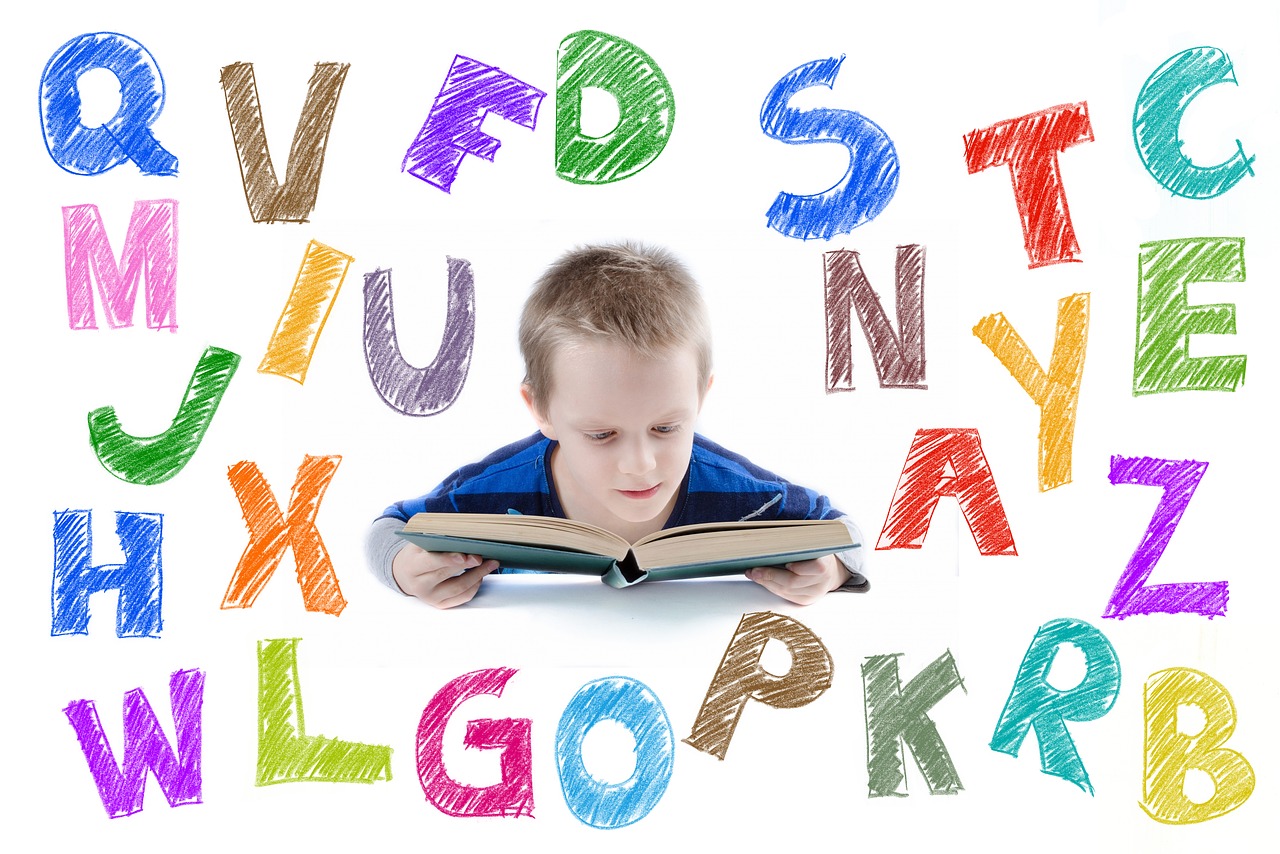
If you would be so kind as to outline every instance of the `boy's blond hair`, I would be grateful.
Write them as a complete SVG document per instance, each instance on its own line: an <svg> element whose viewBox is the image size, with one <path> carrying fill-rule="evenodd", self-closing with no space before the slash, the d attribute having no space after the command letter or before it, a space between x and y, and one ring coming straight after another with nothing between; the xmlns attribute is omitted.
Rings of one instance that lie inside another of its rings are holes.
<svg viewBox="0 0 1280 854"><path fill-rule="evenodd" d="M571 250L550 266L536 282L522 312L518 339L526 366L525 382L534 403L544 408L553 387L551 363L559 348L595 341L621 344L642 357L653 358L685 345L693 346L698 362L700 395L706 390L711 372L711 334L706 308L697 285L687 268L672 254L664 249L628 242L614 244L590 245Z"/></svg>

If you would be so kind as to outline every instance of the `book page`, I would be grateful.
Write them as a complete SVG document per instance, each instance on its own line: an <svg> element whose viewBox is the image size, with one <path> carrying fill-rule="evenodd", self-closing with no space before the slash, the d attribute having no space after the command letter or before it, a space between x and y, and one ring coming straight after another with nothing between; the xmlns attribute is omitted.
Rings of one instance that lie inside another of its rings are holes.
<svg viewBox="0 0 1280 854"><path fill-rule="evenodd" d="M621 538L599 527L571 520L513 515L457 513L453 514L425 514L418 514L406 523L405 530L442 535L572 549L577 551L606 554L619 558L625 556L630 546Z"/></svg>
<svg viewBox="0 0 1280 854"><path fill-rule="evenodd" d="M767 520L759 521L707 522L660 530L635 542L636 546L662 539L680 538L703 533L720 531L744 533L754 531L780 530L790 528L831 527L836 520Z"/></svg>
<svg viewBox="0 0 1280 854"><path fill-rule="evenodd" d="M685 527L679 536L648 536L635 545L634 550L641 566L651 569L678 563L701 563L718 559L732 560L755 555L777 555L810 549L829 548L833 551L841 551L853 547L848 529L840 522L833 520L829 525L819 522L764 525L738 524L732 527L710 525ZM766 561L762 565L774 562Z"/></svg>

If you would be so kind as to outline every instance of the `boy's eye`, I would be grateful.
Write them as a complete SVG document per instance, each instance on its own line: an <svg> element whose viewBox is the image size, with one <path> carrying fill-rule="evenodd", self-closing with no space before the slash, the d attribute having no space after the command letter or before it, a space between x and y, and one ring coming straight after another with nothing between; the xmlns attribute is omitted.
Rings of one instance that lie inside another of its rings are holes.
<svg viewBox="0 0 1280 854"><path fill-rule="evenodd" d="M588 440L595 442L601 442L607 440L612 435L612 431L601 431L603 432L588 433L584 434Z"/></svg>
<svg viewBox="0 0 1280 854"><path fill-rule="evenodd" d="M665 435L677 432L680 427L677 425L658 425L653 428L655 432Z"/></svg>

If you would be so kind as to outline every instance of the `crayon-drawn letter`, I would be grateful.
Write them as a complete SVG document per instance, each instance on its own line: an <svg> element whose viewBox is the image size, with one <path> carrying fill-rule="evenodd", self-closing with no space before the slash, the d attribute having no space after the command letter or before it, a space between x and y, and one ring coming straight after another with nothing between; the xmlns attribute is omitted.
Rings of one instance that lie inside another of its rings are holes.
<svg viewBox="0 0 1280 854"><path fill-rule="evenodd" d="M1133 391L1134 395L1192 390L1203 391L1234 391L1245 379L1246 355L1189 356L1191 334L1235 335L1236 327L1234 303L1188 306L1188 285L1198 282L1240 283L1246 280L1242 238L1184 238L1149 242L1141 245L1139 259L1138 309Z"/></svg>
<svg viewBox="0 0 1280 854"><path fill-rule="evenodd" d="M354 258L316 241L312 240L307 247L288 300L281 314L266 352L258 368L258 372L274 374L303 384L320 335L336 300L339 291Z"/></svg>
<svg viewBox="0 0 1280 854"><path fill-rule="evenodd" d="M202 749L202 709L205 674L197 669L172 672L169 682L170 698L176 738L176 755L141 687L126 692L123 701L124 762L118 764L92 700L76 700L65 707L64 713L73 728L109 818L131 815L143 809L147 769L153 773L170 807L202 803L201 757Z"/></svg>
<svg viewBox="0 0 1280 854"><path fill-rule="evenodd" d="M1114 647L1101 631L1082 621L1071 619L1054 619L1042 625L1026 651L989 745L992 750L1016 757L1029 730L1034 727L1039 748L1042 771L1069 781L1092 795L1094 791L1087 772L1066 726L1065 721L1091 721L1103 717L1114 705L1120 689L1120 662ZM1060 690L1050 683L1048 677L1061 644L1074 645L1084 655L1086 672L1080 682L1070 689Z"/></svg>
<svg viewBox="0 0 1280 854"><path fill-rule="evenodd" d="M682 741L698 750L723 760L739 720L748 700L755 700L776 708L799 708L815 700L831 686L833 664L830 654L819 638L805 626L792 618L770 612L755 612L743 615L708 689L689 736ZM785 645L791 656L791 667L781 676L768 672L760 663L768 640L776 640Z"/></svg>
<svg viewBox="0 0 1280 854"><path fill-rule="evenodd" d="M622 38L598 31L582 30L565 37L559 45L557 66L556 129L556 174L563 179L578 184L601 184L623 180L643 170L661 154L672 133L675 116L674 92L660 68L646 52ZM582 90L589 88L601 90L616 99L619 116L618 124L603 136L586 136L582 131Z"/></svg>
<svg viewBox="0 0 1280 854"><path fill-rule="evenodd" d="M1132 458L1115 455L1111 458L1110 483L1162 487L1162 494L1145 532L1114 589L1103 616L1122 619L1135 614L1166 613L1197 613L1211 618L1225 614L1229 596L1228 582L1171 583L1146 586L1146 582L1169 543L1178 524L1207 468L1207 463L1188 460L1179 461L1144 457Z"/></svg>
<svg viewBox="0 0 1280 854"><path fill-rule="evenodd" d="M900 334L895 333L878 296L864 272L856 250L840 250L824 253L827 348L827 393L854 390L850 321L852 310L856 312L872 354L880 386L884 388L926 389L923 298L924 282L924 247L917 245L898 246L895 265L895 306Z"/></svg>
<svg viewBox="0 0 1280 854"><path fill-rule="evenodd" d="M1171 824L1199 823L1224 815L1242 805L1252 795L1256 780L1252 766L1241 753L1223 746L1234 732L1237 720L1234 702L1225 687L1207 674L1187 668L1171 668L1152 674L1144 687L1144 771L1142 807L1155 820ZM1212 783L1213 793L1207 800L1197 801L1188 797L1184 785L1187 775L1193 769L1207 776ZM1185 733L1179 725L1179 708L1188 706L1198 709L1203 718L1203 724L1195 733Z"/></svg>
<svg viewBox="0 0 1280 854"><path fill-rule="evenodd" d="M1065 104L973 131L963 137L968 171L972 174L1000 165L1008 165L1030 268L1080 260L1077 256L1080 251L1072 224L1057 156L1069 147L1094 140L1086 102Z"/></svg>
<svg viewBox="0 0 1280 854"><path fill-rule="evenodd" d="M545 93L502 71L503 70L457 54L419 133L408 148L402 161L402 170L448 193L464 157L470 155L493 162L502 142L481 130L484 119L490 113L531 130L535 128L538 111Z"/></svg>
<svg viewBox="0 0 1280 854"><path fill-rule="evenodd" d="M1246 155L1239 139L1235 140L1236 152L1225 161L1210 167L1199 166L1184 154L1180 128L1183 116L1195 97L1209 87L1222 83L1237 84L1231 60L1225 52L1213 47L1195 47L1170 57L1145 81L1135 104L1133 120L1133 138L1143 166L1156 181L1175 195L1193 199L1209 199L1225 193L1247 174L1252 176L1254 156Z"/></svg>
<svg viewBox="0 0 1280 854"><path fill-rule="evenodd" d="M438 414L453 404L465 383L473 349L475 329L475 305L474 280L470 262L464 259L447 258L448 278L447 309L441 343L434 360L425 368L416 368L403 358L398 342L392 299L391 270L378 270L365 275L364 296L364 346L366 363L371 381L383 401L397 412L412 416L426 416Z"/></svg>
<svg viewBox="0 0 1280 854"><path fill-rule="evenodd" d="M125 560L123 564L92 565L92 518L89 510L54 511L54 563L51 600L51 636L88 633L90 617L89 604L91 594L111 590L118 590L116 629L117 637L158 637L163 626L162 613L163 574L162 569L163 515L156 513L116 512L116 531Z"/></svg>
<svg viewBox="0 0 1280 854"><path fill-rule="evenodd" d="M222 68L221 79L229 121L247 203L253 222L305 222L315 206L330 128L349 65L337 63L317 63L308 84L308 90L296 127L286 167L286 181L280 186L270 155L252 63L239 62Z"/></svg>
<svg viewBox="0 0 1280 854"><path fill-rule="evenodd" d="M982 449L980 435L975 428L921 428L915 435L876 547L878 549L921 548L939 499L945 496L955 497L981 555L1017 555L1016 548L993 476Z"/></svg>
<svg viewBox="0 0 1280 854"><path fill-rule="evenodd" d="M390 746L346 741L328 737L307 735L297 660L298 638L258 641L258 748L255 786L304 781L371 783L381 780L391 780Z"/></svg>
<svg viewBox="0 0 1280 854"><path fill-rule="evenodd" d="M788 237L805 240L845 234L877 217L889 203L896 191L899 178L899 165L893 141L883 129L857 112L822 108L801 110L789 106L790 99L803 90L820 85L832 88L844 60L844 56L809 62L790 71L777 82L763 101L760 114L761 129L768 137L793 145L829 142L844 145L851 158L847 171L833 186L818 194L803 196L780 192L766 213L768 226Z"/></svg>
<svg viewBox="0 0 1280 854"><path fill-rule="evenodd" d="M191 459L199 445L239 364L240 355L211 345L202 354L194 370L177 412L169 428L156 436L137 437L124 432L113 405L91 411L88 415L90 442L99 461L105 469L118 478L134 484L155 485L173 478Z"/></svg>
<svg viewBox="0 0 1280 854"><path fill-rule="evenodd" d="M341 460L341 456L306 456L296 475L286 515L282 515L268 483L255 463L244 460L228 468L228 477L240 504L250 538L239 560L221 604L222 609L251 607L281 562L286 549L292 548L305 609L338 616L346 606L333 566L315 522L320 503Z"/></svg>
<svg viewBox="0 0 1280 854"><path fill-rule="evenodd" d="M965 687L949 649L912 679L904 688L899 677L898 654L870 656L862 666L866 715L868 754L867 762L869 797L906 796L906 775L902 748L903 742L909 748L932 794L955 794L964 789L957 771L928 711L956 687Z"/></svg>
<svg viewBox="0 0 1280 854"><path fill-rule="evenodd" d="M132 326L138 282L145 276L146 323L149 328L176 330L177 201L169 199L135 202L118 264L96 205L63 206L65 272L69 326L73 329L97 329L90 280L96 281L108 325L115 328Z"/></svg>
<svg viewBox="0 0 1280 854"><path fill-rule="evenodd" d="M531 721L525 718L481 719L468 721L463 743L468 748L500 750L500 782L482 788L461 784L450 778L444 766L443 739L450 717L464 701L482 694L501 696L506 684L517 671L509 668L493 668L465 674L452 680L440 689L424 709L417 732L416 747L419 780L428 801L445 814L462 817L479 816L518 817L524 815L532 816L534 810L531 741Z"/></svg>
<svg viewBox="0 0 1280 854"><path fill-rule="evenodd" d="M1070 482L1072 478L1072 450L1080 385L1083 373L1088 330L1090 295L1083 292L1058 301L1057 326L1048 372L1044 371L1029 347L1003 314L988 315L973 327L973 333L988 347L1040 409L1038 473L1040 491L1047 491Z"/></svg>
<svg viewBox="0 0 1280 854"><path fill-rule="evenodd" d="M86 33L65 43L49 60L42 75L40 100L44 138L49 155L61 168L76 175L92 175L101 173L131 159L143 174L169 176L178 173L178 159L158 144L150 129L162 111L165 98L164 80L155 61L144 45L116 32ZM82 123L79 80L83 73L102 68L114 74L120 85L120 103L114 115L100 126L88 127Z"/></svg>
<svg viewBox="0 0 1280 854"><path fill-rule="evenodd" d="M589 826L609 829L626 826L642 819L653 809L664 794L672 774L674 758L674 736L667 714L659 699L646 685L628 677L607 677L583 685L567 705L559 721L555 742L557 767L566 804L578 819ZM582 751L585 738L593 726L604 720L616 721L627 728L634 740L634 769L627 779L616 783L597 779L584 766Z"/></svg>

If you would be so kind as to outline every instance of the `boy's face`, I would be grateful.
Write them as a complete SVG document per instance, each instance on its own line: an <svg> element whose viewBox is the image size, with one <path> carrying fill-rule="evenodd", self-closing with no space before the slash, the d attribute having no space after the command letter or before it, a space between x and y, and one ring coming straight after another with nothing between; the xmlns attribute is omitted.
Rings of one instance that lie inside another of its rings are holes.
<svg viewBox="0 0 1280 854"><path fill-rule="evenodd" d="M705 389L699 388L697 358L692 347L678 347L653 360L640 357L625 347L604 343L588 343L560 350L552 359L553 391L541 406L533 404L526 389L522 392L543 434L559 443L551 458L552 475L563 507L570 519L596 524L631 540L660 529L672 512L691 457L695 421Z"/></svg>

